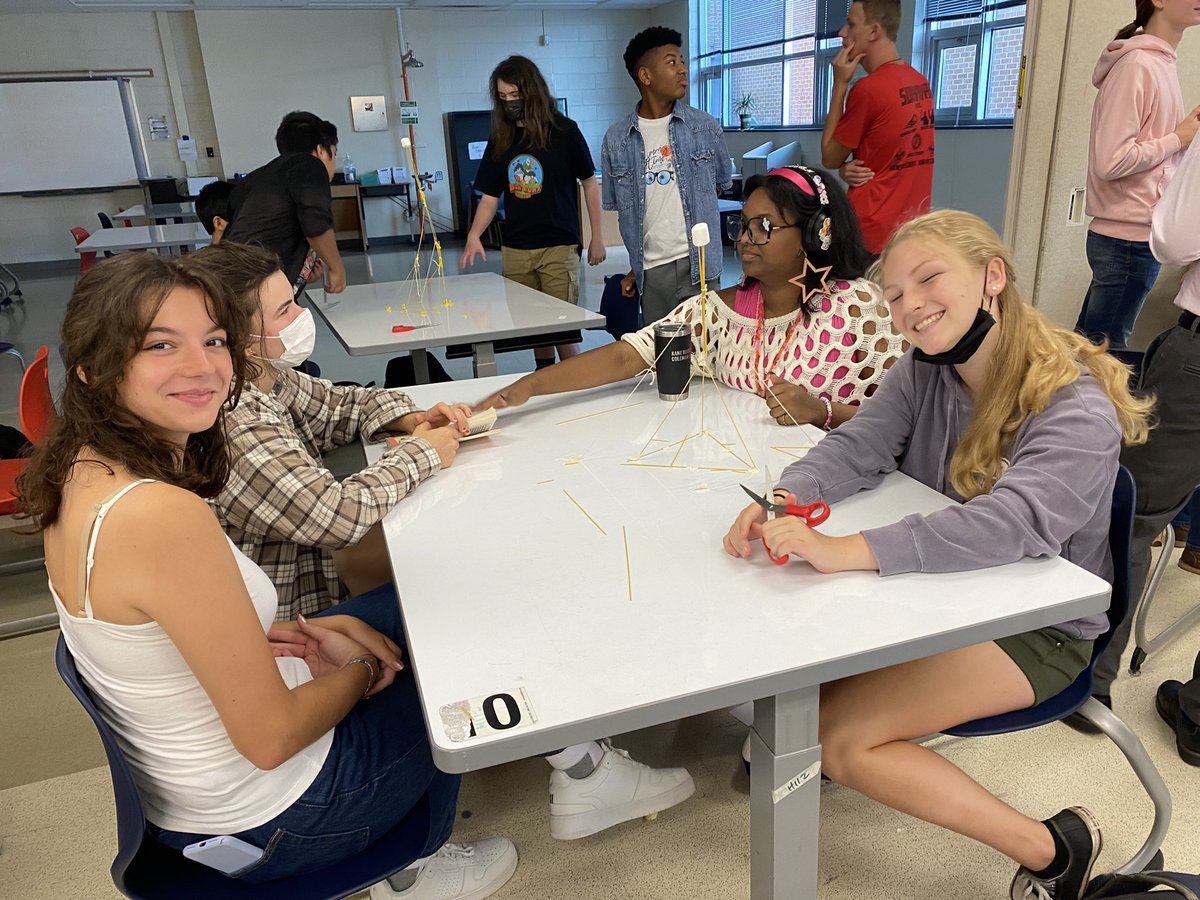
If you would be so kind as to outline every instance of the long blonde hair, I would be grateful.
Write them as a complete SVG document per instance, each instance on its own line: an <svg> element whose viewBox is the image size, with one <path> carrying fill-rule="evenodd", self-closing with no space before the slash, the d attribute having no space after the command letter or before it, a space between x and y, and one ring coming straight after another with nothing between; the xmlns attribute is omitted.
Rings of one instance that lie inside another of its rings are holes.
<svg viewBox="0 0 1200 900"><path fill-rule="evenodd" d="M1081 336L1053 324L1045 315L1024 302L1017 287L1015 271L1008 250L994 230L979 217L962 211L944 210L926 214L901 226L890 240L879 261L883 264L894 247L907 240L934 241L957 253L972 266L983 268L998 257L1005 267L1006 285L996 299L1001 321L988 375L986 391L977 399L974 414L951 460L950 483L966 499L989 493L1001 474L1001 456L1007 444L1028 417L1042 412L1059 389L1077 381L1084 366L1112 401L1126 445L1146 442L1153 400L1135 397L1129 390L1130 368L1106 352L1106 345L1095 345Z"/></svg>

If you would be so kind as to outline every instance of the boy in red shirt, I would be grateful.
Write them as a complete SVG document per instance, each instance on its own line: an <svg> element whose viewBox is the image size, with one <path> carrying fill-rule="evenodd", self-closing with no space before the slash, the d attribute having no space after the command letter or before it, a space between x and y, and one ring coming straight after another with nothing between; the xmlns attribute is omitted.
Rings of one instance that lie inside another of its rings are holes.
<svg viewBox="0 0 1200 900"><path fill-rule="evenodd" d="M834 80L830 106L822 137L822 162L827 169L839 168L849 187L848 197L858 216L867 248L877 255L900 224L930 210L934 153L933 97L926 77L900 58L895 44L900 18L900 0L854 0L839 35L844 46L833 62ZM868 74L850 89L850 82L860 63Z"/></svg>

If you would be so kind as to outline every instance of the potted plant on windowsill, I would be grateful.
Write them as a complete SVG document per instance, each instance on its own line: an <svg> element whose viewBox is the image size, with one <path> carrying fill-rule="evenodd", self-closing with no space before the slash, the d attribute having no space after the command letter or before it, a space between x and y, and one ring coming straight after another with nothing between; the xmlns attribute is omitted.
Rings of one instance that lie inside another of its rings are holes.
<svg viewBox="0 0 1200 900"><path fill-rule="evenodd" d="M753 112L755 105L755 99L752 93L747 93L735 102L735 111L739 117L741 130L749 130L751 126Z"/></svg>

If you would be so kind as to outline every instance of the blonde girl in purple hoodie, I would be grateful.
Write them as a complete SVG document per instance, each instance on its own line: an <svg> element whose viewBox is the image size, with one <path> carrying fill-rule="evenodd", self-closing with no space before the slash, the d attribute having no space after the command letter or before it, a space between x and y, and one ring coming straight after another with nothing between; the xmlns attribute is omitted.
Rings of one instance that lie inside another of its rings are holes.
<svg viewBox="0 0 1200 900"><path fill-rule="evenodd" d="M1193 0L1137 0L1135 20L1117 33L1114 40L1103 50L1092 77L1099 92L1094 104L1090 134L1086 213L1091 216L1085 251L1093 274L1075 328L1096 343L1107 339L1113 348L1125 348L1143 303L1161 268L1148 247L1152 212L1174 170L1179 154L1190 145L1200 126L1200 106L1185 115L1177 68L1177 48L1186 29L1200 23L1200 5Z"/></svg>
<svg viewBox="0 0 1200 900"><path fill-rule="evenodd" d="M858 412L782 473L773 495L777 503L835 503L899 471L959 502L940 510L848 536L827 535L787 515L769 521L757 503L744 508L723 540L726 552L741 559L752 556L751 542L760 538L773 555L795 554L821 572L876 571L883 577L909 572L942 573L974 570L1032 557L1060 556L1108 580L1113 570L1107 542L1111 499L1122 443L1145 443L1150 402L1130 395L1127 369L1100 348L1056 326L1021 298L1008 250L989 225L969 213L942 209L905 223L892 237L879 260L882 288L896 328L912 345ZM831 779L893 808L974 839L1007 855L1020 865L1010 887L1011 900L1081 900L1102 843L1098 824L1088 810L1072 806L1041 822L1017 811L939 754L910 741L971 720L1032 706L1065 690L1089 662L1094 639L1109 627L1101 613L827 683L820 690L819 731L823 770Z"/></svg>

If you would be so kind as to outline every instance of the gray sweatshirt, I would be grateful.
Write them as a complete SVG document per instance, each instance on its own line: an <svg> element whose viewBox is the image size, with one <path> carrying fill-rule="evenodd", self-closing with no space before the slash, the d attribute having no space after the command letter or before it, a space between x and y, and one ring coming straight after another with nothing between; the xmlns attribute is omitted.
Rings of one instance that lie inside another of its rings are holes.
<svg viewBox="0 0 1200 900"><path fill-rule="evenodd" d="M1058 555L1111 582L1112 564L1108 546L1111 495L1117 471L1122 437L1115 410L1101 387L1085 371L1077 381L1058 390L1042 413L1025 419L1005 453L1007 465L991 492L965 502L949 483L950 461L973 413L973 404L952 367L915 362L910 351L895 364L874 395L853 418L825 437L805 458L785 468L779 484L806 503L819 499L832 503L878 484L886 474L897 469L960 503L928 515L912 514L891 525L863 532L879 564L880 574L965 571L1000 565L1031 557ZM1067 635L1090 640L1107 629L1107 616L1099 614L1057 625Z"/></svg>

